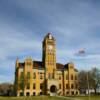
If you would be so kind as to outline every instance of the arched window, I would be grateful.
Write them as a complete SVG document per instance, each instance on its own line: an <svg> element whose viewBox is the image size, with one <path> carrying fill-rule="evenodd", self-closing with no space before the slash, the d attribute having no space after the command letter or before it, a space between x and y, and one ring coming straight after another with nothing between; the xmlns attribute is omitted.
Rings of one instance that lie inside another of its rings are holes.
<svg viewBox="0 0 100 100"><path fill-rule="evenodd" d="M61 80L61 75L59 75L59 80Z"/></svg>
<svg viewBox="0 0 100 100"><path fill-rule="evenodd" d="M72 83L71 85L71 89L74 89L74 85Z"/></svg>
<svg viewBox="0 0 100 100"><path fill-rule="evenodd" d="M76 89L78 89L78 84L76 84Z"/></svg>
<svg viewBox="0 0 100 100"><path fill-rule="evenodd" d="M59 84L59 89L61 89L61 84Z"/></svg>
<svg viewBox="0 0 100 100"><path fill-rule="evenodd" d="M36 89L36 85L37 84L33 83L33 89Z"/></svg>
<svg viewBox="0 0 100 100"><path fill-rule="evenodd" d="M77 75L75 75L75 80L77 80Z"/></svg>
<svg viewBox="0 0 100 100"><path fill-rule="evenodd" d="M48 79L52 78L51 77L50 73L48 73Z"/></svg>
<svg viewBox="0 0 100 100"><path fill-rule="evenodd" d="M66 80L68 80L68 74L66 74Z"/></svg>
<svg viewBox="0 0 100 100"><path fill-rule="evenodd" d="M36 73L34 71L33 75L33 79L36 79Z"/></svg>
<svg viewBox="0 0 100 100"><path fill-rule="evenodd" d="M44 84L40 83L40 89L43 89L43 85Z"/></svg>
<svg viewBox="0 0 100 100"><path fill-rule="evenodd" d="M27 72L27 79L30 79L30 72Z"/></svg>
<svg viewBox="0 0 100 100"><path fill-rule="evenodd" d="M66 83L66 89L70 88L69 87L68 83L67 85Z"/></svg>
<svg viewBox="0 0 100 100"><path fill-rule="evenodd" d="M35 94L37 93L33 92L33 96L37 95Z"/></svg>
<svg viewBox="0 0 100 100"><path fill-rule="evenodd" d="M40 79L43 79L42 73L40 73Z"/></svg>
<svg viewBox="0 0 100 100"><path fill-rule="evenodd" d="M71 80L73 80L73 75L71 75Z"/></svg>
<svg viewBox="0 0 100 100"><path fill-rule="evenodd" d="M30 89L30 83L27 83L27 89Z"/></svg>

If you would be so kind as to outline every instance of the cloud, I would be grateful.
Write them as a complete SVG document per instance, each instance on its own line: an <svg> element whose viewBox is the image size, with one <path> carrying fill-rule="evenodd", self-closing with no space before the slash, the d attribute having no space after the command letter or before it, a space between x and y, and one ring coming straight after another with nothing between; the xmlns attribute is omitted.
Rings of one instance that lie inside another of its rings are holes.
<svg viewBox="0 0 100 100"><path fill-rule="evenodd" d="M30 51L35 50L36 51L41 49L41 42L34 40L29 39L31 38L26 38L26 37L22 35L21 37L21 35L17 37L17 35L16 35L12 37L12 35L6 36L1 35L3 36L0 38L1 43L0 41L1 50L0 48L0 53L1 57L0 58L4 58L3 57L7 58L7 56L9 56L13 54L16 55L18 55L27 51L29 51L32 50ZM34 44L36 45L33 45Z"/></svg>
<svg viewBox="0 0 100 100"><path fill-rule="evenodd" d="M14 65L16 57L19 57L20 59L24 59L28 56L32 56L33 59L41 60L42 58L42 43L41 43L46 33L51 32L52 32L56 40L57 46L56 44L57 50L57 62L66 63L70 61L73 61L78 67L79 68L84 68L84 66L90 66L86 69L91 68L92 65L96 65L99 66L100 51L99 52L100 46L99 44L100 40L100 28L99 30L100 24L100 19L99 21L100 15L100 3L99 1L89 0L88 1L78 0L73 1L71 0L50 0L52 1L46 0L41 1L39 0L28 0L30 1L25 0L21 0L13 1L15 0L6 1L6 2L2 0L1 2L0 0L0 64L1 62L0 69L5 71L2 74L2 76L0 79L2 78L2 80L6 81L6 78L3 78L3 76L8 75L7 73L11 73L11 75L13 75L14 69ZM79 49L81 48L86 48L84 49Z"/></svg>
<svg viewBox="0 0 100 100"><path fill-rule="evenodd" d="M78 49L80 50L74 54L77 56L85 56L86 52L84 48L80 48L82 49Z"/></svg>
<svg viewBox="0 0 100 100"><path fill-rule="evenodd" d="M9 83L13 83L14 81L14 77L12 80L11 76L8 76L0 75L0 83L5 83L5 82Z"/></svg>

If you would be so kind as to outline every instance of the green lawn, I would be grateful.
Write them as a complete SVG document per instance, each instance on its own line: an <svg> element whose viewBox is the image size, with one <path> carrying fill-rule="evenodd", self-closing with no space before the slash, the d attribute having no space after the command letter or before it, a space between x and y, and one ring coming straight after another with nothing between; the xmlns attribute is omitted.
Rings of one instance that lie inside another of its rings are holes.
<svg viewBox="0 0 100 100"><path fill-rule="evenodd" d="M76 97L72 97L72 98L76 98L80 100L89 100L89 97L87 96L80 96ZM100 100L100 96L90 96L90 100Z"/></svg>
<svg viewBox="0 0 100 100"><path fill-rule="evenodd" d="M39 97L41 96L37 96L35 97L0 97L0 100L75 100L73 99L78 100L89 100L87 96L83 97L79 97L81 96L77 97L63 97L65 98L59 97L55 97L43 96ZM100 96L92 96L91 95L90 100L100 100Z"/></svg>
<svg viewBox="0 0 100 100"><path fill-rule="evenodd" d="M68 100L68 99L56 97L43 96L37 96L35 97L0 97L0 100Z"/></svg>

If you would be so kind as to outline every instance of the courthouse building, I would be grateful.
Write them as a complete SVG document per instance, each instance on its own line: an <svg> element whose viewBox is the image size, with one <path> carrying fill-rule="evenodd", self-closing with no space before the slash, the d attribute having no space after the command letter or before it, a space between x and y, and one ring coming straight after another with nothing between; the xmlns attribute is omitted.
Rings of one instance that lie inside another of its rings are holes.
<svg viewBox="0 0 100 100"><path fill-rule="evenodd" d="M57 95L66 96L73 95L77 95L79 94L78 85L78 73L77 68L76 70L73 63L61 64L56 62L56 43L55 38L50 34L52 33L48 33L44 38L43 42L42 43L42 61L37 61L33 60L30 58L26 58L24 62L20 62L18 58L17 58L16 62L15 75L15 92L16 96L27 96L44 95ZM67 56L63 57L66 58L66 57Z"/></svg>

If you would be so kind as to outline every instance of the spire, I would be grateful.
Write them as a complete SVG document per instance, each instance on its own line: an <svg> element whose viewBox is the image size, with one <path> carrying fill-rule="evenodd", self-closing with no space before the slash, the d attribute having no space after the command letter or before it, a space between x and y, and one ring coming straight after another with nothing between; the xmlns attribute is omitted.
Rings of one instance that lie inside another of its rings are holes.
<svg viewBox="0 0 100 100"><path fill-rule="evenodd" d="M44 41L46 39L55 40L51 33L46 33L48 34L44 37Z"/></svg>
<svg viewBox="0 0 100 100"><path fill-rule="evenodd" d="M17 56L16 61L16 68L17 68L19 64L19 60Z"/></svg>
<svg viewBox="0 0 100 100"><path fill-rule="evenodd" d="M47 33L46 37L51 38L52 38L52 37L51 33Z"/></svg>

